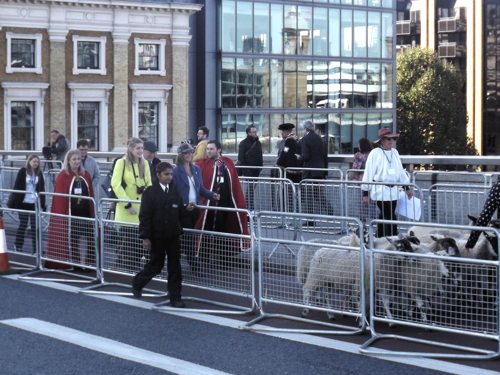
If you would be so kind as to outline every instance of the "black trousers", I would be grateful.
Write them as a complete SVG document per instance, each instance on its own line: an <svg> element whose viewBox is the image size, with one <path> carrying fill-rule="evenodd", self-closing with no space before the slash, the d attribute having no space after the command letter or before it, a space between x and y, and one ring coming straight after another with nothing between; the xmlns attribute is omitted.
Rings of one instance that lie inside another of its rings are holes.
<svg viewBox="0 0 500 375"><path fill-rule="evenodd" d="M164 267L165 255L167 256L168 288L169 298L171 302L179 301L181 297L182 271L181 270L180 255L179 240L178 236L173 238L159 239L151 239L152 245L150 252L150 260L138 274L133 279L132 284L134 288L142 290L151 280L154 277L160 273Z"/></svg>
<svg viewBox="0 0 500 375"><path fill-rule="evenodd" d="M35 253L36 249L36 235L35 237L36 229L36 222L35 213L27 213L19 212L19 226L16 233L15 244L18 251L22 250L24 243L24 239L25 233L29 223L31 230L30 237L32 238L33 250L32 252ZM22 202L19 208L25 210L35 211L35 204L26 203Z"/></svg>
<svg viewBox="0 0 500 375"><path fill-rule="evenodd" d="M84 220L78 220L78 216L71 219L70 230L70 253L72 262L79 264L82 264L81 253L82 252L79 246L80 237L84 239L87 245L87 252L85 262L86 265L96 266L95 259L95 236L97 235L94 230L94 224L92 221Z"/></svg>
<svg viewBox="0 0 500 375"><path fill-rule="evenodd" d="M386 220L396 220L396 216L395 212L396 208L397 200L393 201L376 201L377 206L380 212L379 219ZM377 226L377 237L393 236L398 234L397 224L387 224L379 223Z"/></svg>

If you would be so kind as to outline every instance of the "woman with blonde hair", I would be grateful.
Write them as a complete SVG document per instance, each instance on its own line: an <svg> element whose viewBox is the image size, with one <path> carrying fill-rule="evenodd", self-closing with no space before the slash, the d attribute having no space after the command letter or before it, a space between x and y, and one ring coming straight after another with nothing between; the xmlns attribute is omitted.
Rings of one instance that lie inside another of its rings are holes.
<svg viewBox="0 0 500 375"><path fill-rule="evenodd" d="M45 263L47 268L68 268L68 266L56 262L58 260L75 263L75 270L81 270L80 265L95 266L95 243L97 235L94 231L93 221L77 218L94 218L94 205L92 200L80 197L94 197L91 175L82 167L81 154L78 149L72 149L66 155L64 161L63 168L56 178L54 188L54 193L72 195L72 197L55 195L52 200L51 214L58 214L50 217L47 251L46 255L52 260ZM81 252L79 248L79 240L83 237L87 243L87 253L85 263L81 259ZM68 226L69 228L69 239L68 236Z"/></svg>
<svg viewBox="0 0 500 375"><path fill-rule="evenodd" d="M21 168L17 174L13 189L21 191L27 191L31 193L12 193L8 202L8 207L28 211L35 211L36 193L44 192L45 188L43 175L40 166L40 158L34 154L30 154L26 161L25 167ZM36 232L35 218L35 214L27 212L18 212L19 218L19 226L16 234L15 245L16 251L22 251L25 233L29 223L31 230L31 235L33 246L32 252L35 253L36 249L35 230ZM43 194L40 198L41 208L45 211L45 197Z"/></svg>
<svg viewBox="0 0 500 375"><path fill-rule="evenodd" d="M127 151L123 158L116 161L111 180L111 186L117 198L125 202L119 202L116 206L115 221L138 224L140 203L132 203L132 201L140 201L143 193L146 188L152 184L151 177L147 160L143 157L144 149L144 143L140 138L131 137L127 144ZM132 244L138 240L138 231L137 226L132 226L122 225L121 230L121 240L120 259L118 259L118 266L125 265L129 271L135 271L139 264L142 254L129 246L128 251L125 251L124 244Z"/></svg>

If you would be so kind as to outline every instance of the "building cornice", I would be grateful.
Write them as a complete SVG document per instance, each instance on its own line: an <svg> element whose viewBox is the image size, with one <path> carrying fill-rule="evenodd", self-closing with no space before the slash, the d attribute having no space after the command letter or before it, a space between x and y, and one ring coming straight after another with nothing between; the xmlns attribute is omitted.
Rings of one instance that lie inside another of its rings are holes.
<svg viewBox="0 0 500 375"><path fill-rule="evenodd" d="M1 87L5 89L15 89L19 88L24 89L22 88L39 89L46 89L48 88L50 84L49 83L39 82L24 82L18 81L20 82L1 82Z"/></svg>

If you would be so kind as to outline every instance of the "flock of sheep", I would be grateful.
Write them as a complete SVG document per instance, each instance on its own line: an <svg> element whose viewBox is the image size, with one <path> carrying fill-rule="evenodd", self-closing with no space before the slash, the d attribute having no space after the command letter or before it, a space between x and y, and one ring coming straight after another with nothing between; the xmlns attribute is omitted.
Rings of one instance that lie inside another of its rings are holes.
<svg viewBox="0 0 500 375"><path fill-rule="evenodd" d="M382 313L389 321L395 317L393 311L397 311L397 317L412 320L416 319L428 324L430 307L441 309L458 305L468 298L475 298L478 303L486 309L480 315L490 315L495 314L497 304L495 291L498 285L497 269L484 267L479 263L472 266L466 262L457 261L458 257L483 260L498 260L498 248L496 236L483 232L474 248L469 250L464 247L471 231L418 226L413 226L403 235L389 237L373 238L372 244L365 244L365 248L379 249L387 252L374 252L374 266L376 298L382 309ZM315 239L300 247L297 257L296 276L303 289L303 301L306 306L314 306L323 302L327 309L334 310L360 312L363 307L359 305L362 289L368 297L370 282L369 252L364 252L364 274L361 273L362 242L356 233L352 233L338 239L328 247L320 247L325 243L325 239ZM301 315L306 316L310 311L306 307ZM329 318L335 317L329 313Z"/></svg>

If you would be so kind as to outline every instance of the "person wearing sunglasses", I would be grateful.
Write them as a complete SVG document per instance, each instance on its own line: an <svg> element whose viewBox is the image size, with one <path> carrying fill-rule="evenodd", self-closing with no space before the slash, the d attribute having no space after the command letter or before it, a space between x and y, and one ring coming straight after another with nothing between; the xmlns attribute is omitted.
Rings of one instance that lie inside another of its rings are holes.
<svg viewBox="0 0 500 375"><path fill-rule="evenodd" d="M380 212L379 219L386 220L395 220L396 216L395 212L397 203L399 196L400 185L395 184L410 184L408 176L403 168L399 153L396 149L396 142L400 134L393 133L390 128L383 128L378 130L378 139L373 142L379 147L371 151L366 162L365 171L362 182L375 182L384 184L369 184L361 186L363 197L363 204L368 206L370 199L375 201ZM377 237L398 235L397 225L393 224L385 224L379 223L377 226ZM403 186L408 199L412 199L413 193L409 186Z"/></svg>

